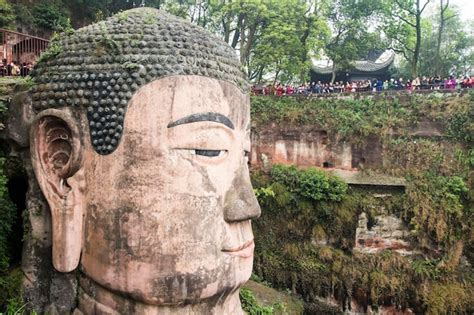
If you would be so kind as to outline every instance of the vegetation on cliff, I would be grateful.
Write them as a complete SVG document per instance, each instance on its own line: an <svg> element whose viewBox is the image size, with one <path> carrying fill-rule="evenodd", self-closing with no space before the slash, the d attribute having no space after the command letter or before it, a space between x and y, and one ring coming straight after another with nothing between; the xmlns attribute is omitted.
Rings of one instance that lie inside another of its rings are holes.
<svg viewBox="0 0 474 315"><path fill-rule="evenodd" d="M0 313L13 314L19 310L20 315L23 304L21 296L21 283L24 275L18 265L19 261L15 261L15 257L19 257L19 253L13 253L21 249L21 245L16 243L17 232L22 229L16 225L19 221L17 206L12 202L8 188L8 182L14 177L23 172L23 168L16 157L10 155L10 149L6 142L0 140ZM5 129L5 122L8 116L8 109L9 101L13 94L16 86L19 84L27 84L24 79L10 78L0 78L0 133Z"/></svg>
<svg viewBox="0 0 474 315"><path fill-rule="evenodd" d="M318 309L321 298L336 299L342 309L349 309L351 300L365 307L376 309L384 305L393 305L400 309L410 308L419 314L473 313L471 302L474 298L473 257L474 240L473 227L473 210L474 152L472 148L474 121L472 109L474 97L472 93L463 95L404 95L373 98L285 98L253 97L252 102L253 128L258 131L284 124L301 127L318 125L328 133L356 145L368 137L379 137L383 147L383 162L380 167L362 169L368 175L381 173L406 178L405 191L379 192L373 189L352 187L337 190L336 198L320 198L334 193L334 187L325 183L338 182L337 178L313 169L299 170L294 167L275 165L269 173L253 172L252 179L262 210L262 217L254 221L256 245L255 273L275 286L290 290L304 299L306 312ZM367 214L369 225L374 223L375 215L388 214L400 217L410 229L410 243L415 250L413 256L403 256L387 250L372 255L353 251L358 217L363 212ZM420 121L438 122L444 131L443 135L436 137L419 137L409 133ZM318 197L313 199L313 190Z"/></svg>
<svg viewBox="0 0 474 315"><path fill-rule="evenodd" d="M449 95L433 93L421 94L394 93L374 95L351 95L339 97L313 97L302 96L288 97L254 96L251 101L252 105L251 109L252 121L257 130L269 127L272 123L281 125L283 123L299 127L315 125L336 134L342 139L354 142L371 134L382 136L387 136L397 133L408 133L413 126L425 119L435 122L440 122L446 125L446 137L451 140L468 143L473 141L474 128L472 106L474 99L474 91Z"/></svg>

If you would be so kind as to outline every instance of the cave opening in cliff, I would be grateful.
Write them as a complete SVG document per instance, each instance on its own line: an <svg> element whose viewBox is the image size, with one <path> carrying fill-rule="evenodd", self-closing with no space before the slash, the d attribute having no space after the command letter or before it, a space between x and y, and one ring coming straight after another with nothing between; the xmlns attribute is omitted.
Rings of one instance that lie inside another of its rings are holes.
<svg viewBox="0 0 474 315"><path fill-rule="evenodd" d="M334 166L334 164L330 162L326 161L327 162L323 162L323 168L333 168Z"/></svg>
<svg viewBox="0 0 474 315"><path fill-rule="evenodd" d="M24 231L23 224L23 218L22 214L26 208L26 196L28 188L28 181L26 175L15 175L8 180L7 185L8 192L10 199L16 207L16 214L14 222L12 228L11 232L8 238L8 242L11 255L11 259L10 264L13 265L19 264L21 262L21 258L23 245L23 235Z"/></svg>

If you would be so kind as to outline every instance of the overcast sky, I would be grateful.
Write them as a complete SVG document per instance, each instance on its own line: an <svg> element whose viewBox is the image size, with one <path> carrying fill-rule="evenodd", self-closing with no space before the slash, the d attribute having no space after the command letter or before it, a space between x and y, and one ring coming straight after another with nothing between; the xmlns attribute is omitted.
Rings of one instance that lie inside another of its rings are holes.
<svg viewBox="0 0 474 315"><path fill-rule="evenodd" d="M459 8L461 19L464 21L473 20L474 16L474 0L450 0L450 6L453 5L457 6ZM439 5L440 1L441 0L431 0L430 3L429 7L426 9L433 10Z"/></svg>

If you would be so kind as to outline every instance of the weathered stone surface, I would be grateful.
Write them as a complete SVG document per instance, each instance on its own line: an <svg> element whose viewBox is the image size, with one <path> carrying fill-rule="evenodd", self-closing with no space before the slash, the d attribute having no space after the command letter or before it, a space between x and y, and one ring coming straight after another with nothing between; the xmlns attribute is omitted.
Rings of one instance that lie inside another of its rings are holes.
<svg viewBox="0 0 474 315"><path fill-rule="evenodd" d="M406 184L406 180L402 178L377 174L372 174L368 175L357 171L350 171L338 169L334 169L332 173L342 178L346 183L355 185L376 186L381 186L398 188L403 188Z"/></svg>
<svg viewBox="0 0 474 315"><path fill-rule="evenodd" d="M10 103L6 125L5 133L4 137L10 141L12 141L22 148L28 147L29 143L29 136L28 134L30 125L34 115L31 104L31 100L28 92L20 92L15 94Z"/></svg>
<svg viewBox="0 0 474 315"><path fill-rule="evenodd" d="M375 224L368 229L368 220L365 213L361 213L356 231L356 236L355 249L365 253L375 253L384 250L392 250L404 255L408 255L412 254L412 249L407 239L409 235L409 231L400 219L392 215L383 215L375 216Z"/></svg>
<svg viewBox="0 0 474 315"><path fill-rule="evenodd" d="M292 126L271 124L252 129L252 152L250 161L253 168L270 169L273 164L289 164L304 167L312 166L333 171L338 175L344 178L349 184L360 185L379 186L404 187L406 182L402 179L386 176L382 174L370 176L359 173L363 169L378 169L382 168L387 159L387 149L383 147L381 139L374 135L367 136L354 144L341 140L334 134L316 125ZM441 137L444 133L444 126L438 122L423 120L418 125L408 130L393 130L389 133L396 137L401 134L417 137Z"/></svg>
<svg viewBox="0 0 474 315"><path fill-rule="evenodd" d="M122 13L104 22L83 29L59 42L66 49L54 60L44 61L38 67L32 97L36 115L31 125L30 139L31 158L37 181L48 203L50 216L43 213L51 227L45 240L52 244L52 263L59 274L49 274L49 296L41 307L53 312L62 312L73 307L77 301L79 311L86 314L242 314L237 289L251 276L254 244L250 220L260 215L260 211L250 183L247 164L250 147L250 103L244 89L246 82L231 49L201 29L156 10L140 9ZM91 39L87 36L116 40L122 53L113 54L104 47L104 53L94 55L97 51L82 43ZM41 267L32 262L32 287ZM126 67L115 58L126 57L120 61L138 63L138 67ZM79 291L74 281L78 267L80 280ZM138 47L131 43L136 39Z"/></svg>
<svg viewBox="0 0 474 315"><path fill-rule="evenodd" d="M38 62L32 75L38 84L32 89L33 106L36 112L49 108L72 107L81 107L86 108L92 146L100 154L109 154L115 150L121 139L124 119L129 100L138 89L148 83L159 78L172 75L200 75L230 82L244 90L248 90L248 85L240 65L232 48L202 28L164 12L150 8L138 8L120 13L106 20L80 29L70 35L64 34L56 45L61 46L61 52L52 58Z"/></svg>
<svg viewBox="0 0 474 315"><path fill-rule="evenodd" d="M252 151L251 164L255 167L261 167L265 165L278 163L283 164L292 164L300 166L315 166L323 168L333 168L352 169L351 162L351 147L348 143L338 142L337 139L329 137L326 131L319 128L317 126L311 127L287 128L273 125L258 132L253 132L252 137Z"/></svg>
<svg viewBox="0 0 474 315"><path fill-rule="evenodd" d="M54 270L51 258L51 251L52 247L51 238L51 219L48 205L41 191L35 178L31 164L31 160L28 149L24 149L20 155L23 161L28 177L28 192L26 198L26 204L28 213L27 220L24 224L27 231L23 248L22 259L22 269L25 276L23 284L23 294L27 310L41 312L45 312L52 307L62 314L69 313L74 309L76 302L77 279L75 275L64 275Z"/></svg>

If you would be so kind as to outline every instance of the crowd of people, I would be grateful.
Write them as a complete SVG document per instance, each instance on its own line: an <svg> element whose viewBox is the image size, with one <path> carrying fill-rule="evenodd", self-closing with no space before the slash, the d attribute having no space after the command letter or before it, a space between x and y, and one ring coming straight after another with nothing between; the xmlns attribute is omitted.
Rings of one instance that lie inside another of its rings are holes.
<svg viewBox="0 0 474 315"><path fill-rule="evenodd" d="M29 75L33 67L33 65L31 62L27 63L26 62L22 63L20 63L13 61L9 63L8 63L6 59L3 59L0 64L0 75L3 76L24 76L22 77Z"/></svg>
<svg viewBox="0 0 474 315"><path fill-rule="evenodd" d="M313 82L309 84L302 84L298 86L277 84L264 86L255 84L252 88L253 95L278 95L276 96L301 94L305 95L314 94L339 93L364 92L379 92L387 90L451 90L469 88L474 88L474 76L456 79L453 75L448 78L442 78L438 76L434 77L427 77L423 76L421 79L418 77L412 80L404 80L403 78L387 80L383 81L379 79L359 81L345 82L340 81L333 83L329 83Z"/></svg>

